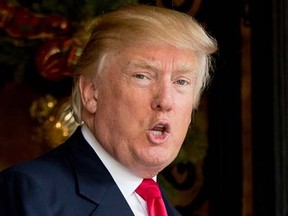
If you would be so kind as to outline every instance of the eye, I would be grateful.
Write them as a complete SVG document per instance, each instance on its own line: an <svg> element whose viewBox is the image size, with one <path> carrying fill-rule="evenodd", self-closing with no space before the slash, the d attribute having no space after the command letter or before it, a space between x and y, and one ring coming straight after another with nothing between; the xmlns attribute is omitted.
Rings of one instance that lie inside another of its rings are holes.
<svg viewBox="0 0 288 216"><path fill-rule="evenodd" d="M173 82L174 85L178 92L182 93L186 93L191 92L192 89L193 91L193 83L194 83L190 77L185 76L182 76L175 78Z"/></svg>
<svg viewBox="0 0 288 216"><path fill-rule="evenodd" d="M189 82L188 81L183 79L178 79L180 80L176 80L175 83L179 85L184 86L189 85Z"/></svg>
<svg viewBox="0 0 288 216"><path fill-rule="evenodd" d="M152 78L150 74L146 73L134 73L136 74L132 74L131 77L134 84L141 87L145 87L151 84L152 80Z"/></svg>
<svg viewBox="0 0 288 216"><path fill-rule="evenodd" d="M135 74L132 76L138 79L146 79L144 78L148 79L145 75L141 74Z"/></svg>

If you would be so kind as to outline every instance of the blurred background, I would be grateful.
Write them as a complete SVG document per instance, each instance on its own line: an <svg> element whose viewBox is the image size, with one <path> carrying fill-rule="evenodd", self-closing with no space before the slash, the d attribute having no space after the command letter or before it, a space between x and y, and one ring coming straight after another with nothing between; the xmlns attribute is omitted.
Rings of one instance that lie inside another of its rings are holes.
<svg viewBox="0 0 288 216"><path fill-rule="evenodd" d="M112 0L63 0L59 2L55 0L0 0L0 104L0 170L17 163L32 159L48 151L65 141L77 126L68 108L73 78L73 70L88 37L89 25L94 18L122 5L133 3L141 3L174 9L189 14L197 19L218 42L219 50L215 57L215 69L211 84L203 96L199 109L195 112L191 126L179 155L175 161L160 174L159 178L173 204L185 216L288 216L288 166L287 162L288 118L287 96L288 40L288 6L285 0L268 0L264 1L250 0Z"/></svg>

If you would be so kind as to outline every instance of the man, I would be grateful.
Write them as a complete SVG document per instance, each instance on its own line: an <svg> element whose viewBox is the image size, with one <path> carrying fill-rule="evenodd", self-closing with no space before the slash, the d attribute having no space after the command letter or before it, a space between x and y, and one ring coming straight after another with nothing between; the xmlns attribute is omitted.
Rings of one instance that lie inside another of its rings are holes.
<svg viewBox="0 0 288 216"><path fill-rule="evenodd" d="M72 104L75 117L80 124L76 131L66 142L47 154L35 160L9 168L2 173L0 179L0 215L58 215L65 216L82 215L153 215L151 207L157 210L156 201L151 204L139 191L141 182L155 183L158 173L173 161L177 155L187 132L192 112L197 106L201 92L209 76L210 56L216 49L216 43L190 16L175 11L151 6L138 5L125 7L104 15L97 20L90 38L79 61L75 74L75 84L72 96L73 100ZM163 215L179 215L162 192L164 203L160 197L160 201L164 206ZM145 188L143 192L151 190Z"/></svg>

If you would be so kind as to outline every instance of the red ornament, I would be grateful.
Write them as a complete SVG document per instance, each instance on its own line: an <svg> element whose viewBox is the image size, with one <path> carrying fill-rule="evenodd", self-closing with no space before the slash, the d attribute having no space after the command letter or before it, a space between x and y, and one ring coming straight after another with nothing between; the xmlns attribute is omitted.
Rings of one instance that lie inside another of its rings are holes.
<svg viewBox="0 0 288 216"><path fill-rule="evenodd" d="M71 25L69 21L65 17L58 15L44 15L33 13L26 8L18 7L14 7L13 5L7 4L2 0L0 0L0 27L4 29L7 33L9 35L13 37L33 39L38 38L48 38L57 35L67 34L71 29Z"/></svg>
<svg viewBox="0 0 288 216"><path fill-rule="evenodd" d="M57 38L48 41L41 46L36 57L36 66L40 75L49 80L56 81L69 77L73 76L74 68L81 53L82 49L74 43L73 39L69 38Z"/></svg>

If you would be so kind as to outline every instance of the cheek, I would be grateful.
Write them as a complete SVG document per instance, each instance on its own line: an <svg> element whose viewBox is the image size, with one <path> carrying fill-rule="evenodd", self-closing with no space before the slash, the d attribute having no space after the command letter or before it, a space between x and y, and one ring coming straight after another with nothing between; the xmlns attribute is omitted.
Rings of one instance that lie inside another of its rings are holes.
<svg viewBox="0 0 288 216"><path fill-rule="evenodd" d="M190 95L188 96L180 97L176 97L176 101L175 103L177 107L178 113L180 112L183 115L179 115L182 116L182 119L188 117L190 120L190 116L191 117L194 105L193 99L193 95L188 94Z"/></svg>
<svg viewBox="0 0 288 216"><path fill-rule="evenodd" d="M141 114L141 113L145 112L145 110L149 109L151 102L151 93L142 89L132 88L123 87L123 89L118 91L115 95L114 100L113 102L115 106L123 112L130 116L135 116L139 115L140 118ZM129 119L132 120L134 119Z"/></svg>
<svg viewBox="0 0 288 216"><path fill-rule="evenodd" d="M181 130L182 136L184 132L185 134L190 124L192 115L193 105L191 98L190 100L191 102L187 103L183 103L183 101L190 101L188 100L183 98L182 103L179 103L176 110L175 121L178 129Z"/></svg>
<svg viewBox="0 0 288 216"><path fill-rule="evenodd" d="M101 98L101 104L99 104L99 117L108 119L110 124L113 124L113 127L126 127L128 131L130 128L135 128L137 123L141 125L142 118L148 115L147 110L147 106L149 106L147 97L145 97L145 94L141 94L134 90L123 90L124 88L122 90L114 91L114 90L108 94L103 95Z"/></svg>

